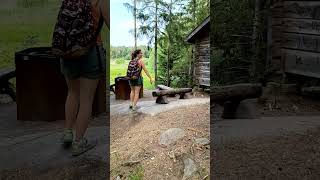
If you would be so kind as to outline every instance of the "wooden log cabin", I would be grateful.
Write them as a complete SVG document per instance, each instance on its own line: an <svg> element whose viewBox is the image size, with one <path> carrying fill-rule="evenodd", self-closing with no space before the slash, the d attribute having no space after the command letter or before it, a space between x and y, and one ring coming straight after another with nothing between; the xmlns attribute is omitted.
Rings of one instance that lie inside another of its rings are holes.
<svg viewBox="0 0 320 180"><path fill-rule="evenodd" d="M271 9L269 19L269 24L268 28L269 34L268 38L270 51L269 56L269 66L271 70L281 72L285 77L291 74L303 77L320 78L320 1L312 1L308 0L300 1L278 0L273 0L271 3Z"/></svg>
<svg viewBox="0 0 320 180"><path fill-rule="evenodd" d="M210 39L209 35L210 27L210 17L208 17L197 27L187 36L186 41L193 44L194 46L194 53L193 74L193 84L200 87L210 87Z"/></svg>

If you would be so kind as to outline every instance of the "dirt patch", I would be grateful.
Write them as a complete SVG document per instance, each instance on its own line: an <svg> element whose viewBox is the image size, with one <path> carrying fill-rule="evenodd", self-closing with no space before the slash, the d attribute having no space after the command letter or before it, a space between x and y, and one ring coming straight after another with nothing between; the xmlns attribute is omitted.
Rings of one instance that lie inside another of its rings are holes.
<svg viewBox="0 0 320 180"><path fill-rule="evenodd" d="M211 157L213 164L213 179L279 179L283 180L306 179L320 179L320 128L319 128L300 133L290 133L275 137L264 137L248 139L235 139L212 148L215 155Z"/></svg>
<svg viewBox="0 0 320 180"><path fill-rule="evenodd" d="M98 160L81 159L69 164L59 167L54 167L46 169L38 168L27 168L12 170L4 170L0 171L0 179L7 180L22 180L20 179L29 180L44 180L42 179L51 180L63 179L74 180L103 180L107 179L107 170L106 172L107 167L106 163Z"/></svg>
<svg viewBox="0 0 320 180"><path fill-rule="evenodd" d="M209 145L203 146L198 145L194 142L194 138L209 138L210 119L209 104L199 106L182 108L162 113L152 117L139 114L124 116L115 116L111 117L111 176L114 180L117 176L127 178L160 179L181 179L183 175L183 163L182 159L188 157L193 159L197 163L198 170L194 177L196 179L201 179L209 175L210 153L210 149ZM184 130L186 134L184 138L180 139L177 143L168 147L161 147L158 143L160 134L170 128L180 128Z"/></svg>
<svg viewBox="0 0 320 180"><path fill-rule="evenodd" d="M266 96L258 100L257 105L259 109L262 116L282 116L301 115L311 115L320 114L320 101L318 100L313 99L300 96L296 95L281 95L276 98L276 101L274 96Z"/></svg>

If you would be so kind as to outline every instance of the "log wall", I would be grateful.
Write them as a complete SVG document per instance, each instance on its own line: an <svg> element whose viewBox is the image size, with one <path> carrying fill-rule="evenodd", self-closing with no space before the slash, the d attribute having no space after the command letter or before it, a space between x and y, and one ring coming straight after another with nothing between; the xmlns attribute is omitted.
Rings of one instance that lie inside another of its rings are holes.
<svg viewBox="0 0 320 180"><path fill-rule="evenodd" d="M320 1L299 1L277 0L272 2L271 7L271 33L271 59L270 66L273 71L278 71L311 77L320 78Z"/></svg>
<svg viewBox="0 0 320 180"><path fill-rule="evenodd" d="M205 86L209 87L210 85L210 42L209 33L206 34L206 35L197 39L196 38L195 47L195 55L194 70L193 74L194 80L195 85Z"/></svg>

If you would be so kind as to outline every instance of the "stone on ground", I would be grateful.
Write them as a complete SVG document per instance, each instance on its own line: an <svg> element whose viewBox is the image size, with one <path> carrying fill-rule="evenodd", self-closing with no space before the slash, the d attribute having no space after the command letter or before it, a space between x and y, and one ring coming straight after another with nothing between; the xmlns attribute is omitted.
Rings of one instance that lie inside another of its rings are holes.
<svg viewBox="0 0 320 180"><path fill-rule="evenodd" d="M183 159L184 167L184 171L183 180L187 179L193 176L193 174L197 171L197 167L195 163L192 159L188 158L184 158L186 159Z"/></svg>
<svg viewBox="0 0 320 180"><path fill-rule="evenodd" d="M184 137L185 135L185 131L183 129L177 128L172 128L167 130L161 134L159 140L159 144L162 145L166 146L170 145L174 143L178 140Z"/></svg>
<svg viewBox="0 0 320 180"><path fill-rule="evenodd" d="M200 145L206 145L210 144L210 141L206 138L199 138L195 139L195 142Z"/></svg>

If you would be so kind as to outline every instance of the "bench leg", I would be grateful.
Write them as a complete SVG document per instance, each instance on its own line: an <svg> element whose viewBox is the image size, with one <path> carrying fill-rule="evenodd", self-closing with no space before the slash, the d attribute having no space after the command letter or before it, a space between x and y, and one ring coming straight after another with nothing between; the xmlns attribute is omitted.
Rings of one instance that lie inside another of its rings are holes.
<svg viewBox="0 0 320 180"><path fill-rule="evenodd" d="M158 96L156 100L156 103L159 104L168 104L169 102L166 96Z"/></svg>
<svg viewBox="0 0 320 180"><path fill-rule="evenodd" d="M3 83L2 86L0 88L0 93L6 94L10 96L14 102L15 100L16 102L16 93L15 93L13 85L9 82L8 82L4 85Z"/></svg>
<svg viewBox="0 0 320 180"><path fill-rule="evenodd" d="M222 118L225 119L232 119L236 118L236 112L238 107L240 103L239 101L229 101L225 103L224 104L224 109L222 114Z"/></svg>
<svg viewBox="0 0 320 180"><path fill-rule="evenodd" d="M181 93L179 99L188 99L188 95L185 93Z"/></svg>

